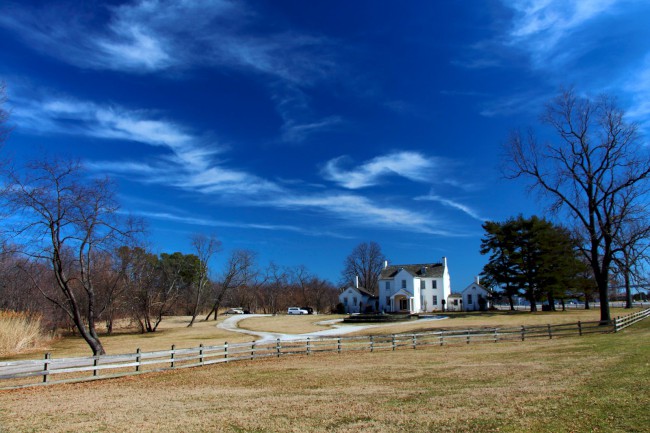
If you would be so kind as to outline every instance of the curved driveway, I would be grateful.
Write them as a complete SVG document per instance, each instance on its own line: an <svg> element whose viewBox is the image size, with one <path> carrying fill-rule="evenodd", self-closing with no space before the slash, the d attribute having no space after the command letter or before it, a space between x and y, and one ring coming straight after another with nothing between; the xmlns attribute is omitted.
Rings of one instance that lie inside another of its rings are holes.
<svg viewBox="0 0 650 433"><path fill-rule="evenodd" d="M218 324L217 327L229 331L242 333L258 337L257 341L266 341L279 339L284 341L291 340L297 340L309 338L332 337L341 335L369 328L373 328L385 326L394 326L398 323L393 322L386 324L360 325L338 325L343 319L324 320L315 324L319 325L332 326L332 328L303 334L290 334L256 331L239 328L238 322L242 320L254 317L267 317L272 315L265 315L253 314L251 315L235 315ZM447 317L441 317L436 319L426 319L429 320L440 320ZM410 322L399 322L402 323L412 323Z"/></svg>

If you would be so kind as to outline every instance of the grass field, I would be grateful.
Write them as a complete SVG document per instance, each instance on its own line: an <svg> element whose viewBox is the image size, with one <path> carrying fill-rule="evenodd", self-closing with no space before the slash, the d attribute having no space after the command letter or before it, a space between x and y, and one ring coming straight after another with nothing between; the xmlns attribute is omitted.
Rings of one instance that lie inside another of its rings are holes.
<svg viewBox="0 0 650 433"><path fill-rule="evenodd" d="M254 337L217 328L217 324L223 321L227 316L220 315L218 321L209 321L197 320L192 328L187 328L190 318L186 316L165 317L156 333L141 334L128 327L118 327L114 335L101 335L101 340L108 354L132 353L139 347L142 351L167 350L174 344L177 348L196 347L200 344L209 345L220 345L225 342L232 343L253 341ZM535 313L502 311L485 313L445 313L448 319L437 321L421 320L374 328L367 328L348 335L373 335L455 328L478 327L508 327L512 326L567 323L575 323L580 320L584 322L599 320L599 309L590 310L571 310L564 312L539 312ZM328 328L317 322L346 317L341 315L312 315L294 316L278 315L270 317L255 317L247 318L240 322L239 326L246 329L261 331L296 334L312 332ZM0 360L41 358L45 352L50 352L55 358L78 356L88 356L92 354L87 344L79 336L68 336L59 339L49 340L39 345L37 349L10 356L0 357ZM638 310L612 309L612 317L625 315Z"/></svg>
<svg viewBox="0 0 650 433"><path fill-rule="evenodd" d="M236 363L88 383L0 392L0 432L48 431L53 432L80 431L287 432L291 431L336 432L426 432L648 432L650 428L650 322L646 320L617 334L598 334L560 339L437 347L390 352L326 354Z"/></svg>

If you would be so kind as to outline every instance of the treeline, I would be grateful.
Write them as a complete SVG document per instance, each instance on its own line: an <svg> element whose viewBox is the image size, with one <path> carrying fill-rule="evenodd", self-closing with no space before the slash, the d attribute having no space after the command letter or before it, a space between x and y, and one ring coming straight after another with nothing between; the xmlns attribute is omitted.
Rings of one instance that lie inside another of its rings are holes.
<svg viewBox="0 0 650 433"><path fill-rule="evenodd" d="M330 312L337 303L338 290L333 284L310 273L304 266L282 267L272 263L264 268L257 264L255 252L247 250L234 250L227 258L222 268L201 287L201 261L196 254L185 254L181 252L154 254L141 247L122 246L112 251L99 251L93 254L92 274L95 299L93 306L95 320L104 326L109 335L118 321L127 320L141 332L155 332L166 315L191 315L197 310L201 320L215 320L223 308L239 307L251 312L270 314L286 311L289 306L308 306L319 312ZM65 300L50 268L45 261L29 259L18 245L4 245L0 260L0 272L3 276L0 292L0 309L40 313L47 328L75 330L74 322L66 311ZM82 317L88 317L88 302L78 302ZM76 265L69 262L66 266L72 271ZM79 301L83 300L82 293L75 293ZM197 296L200 302L196 308Z"/></svg>

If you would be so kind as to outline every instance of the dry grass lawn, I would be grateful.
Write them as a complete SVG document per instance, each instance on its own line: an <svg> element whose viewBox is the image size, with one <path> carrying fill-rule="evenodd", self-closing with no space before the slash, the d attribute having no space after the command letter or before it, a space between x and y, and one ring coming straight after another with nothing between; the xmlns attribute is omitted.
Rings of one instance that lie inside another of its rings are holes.
<svg viewBox="0 0 650 433"><path fill-rule="evenodd" d="M277 315L275 316L247 318L239 322L239 327L250 330L257 331L293 334L300 334L320 331L329 329L329 326L320 324L321 322L326 321L346 318L346 315Z"/></svg>
<svg viewBox="0 0 650 433"><path fill-rule="evenodd" d="M206 345L220 345L226 342L232 343L253 341L254 337L243 334L235 333L217 328L217 324L223 321L226 316L220 316L218 321L205 321L198 319L191 328L187 328L190 316L165 317L156 332L142 334L130 328L120 328L111 335L99 334L107 354L132 353L139 347L142 351L168 350L174 343L177 348L197 347L202 343ZM42 358L43 352L49 352L56 358L93 355L87 344L80 336L67 336L56 340L51 340L47 348L40 348L38 352L26 352L18 356L11 357L11 359L27 359Z"/></svg>
<svg viewBox="0 0 650 433"><path fill-rule="evenodd" d="M535 341L436 347L392 352L325 354L227 364L80 384L65 385L0 392L0 432L16 432L118 431L129 432L156 431L208 432L430 432L650 432L650 319L620 333Z"/></svg>
<svg viewBox="0 0 650 433"><path fill-rule="evenodd" d="M597 308L588 310L580 309L552 312L537 312L533 313L522 311L494 311L482 313L476 312L449 312L439 315L448 317L447 319L431 321L427 320L420 320L395 324L395 326L362 330L350 335L373 335L447 329L492 327L511 327L567 323L587 322L600 320L600 310ZM629 314L640 310L640 308L631 309L613 308L610 313L612 318Z"/></svg>
<svg viewBox="0 0 650 433"><path fill-rule="evenodd" d="M229 316L220 315L218 321L204 321L200 317L191 328L187 328L190 318L186 316L164 318L156 333L141 334L128 327L118 328L114 335L101 335L101 340L108 354L133 353L138 347L143 351L167 350L174 344L177 348L196 347L202 343L206 345L220 345L225 342L233 343L254 341L254 337L217 328L217 324ZM540 312L532 314L527 312L445 313L448 319L437 321L422 320L398 323L394 325L363 329L349 335L381 335L441 329L476 327L505 327L542 324L573 323L599 320L599 309L590 310L571 310L564 312ZM279 315L271 317L258 317L246 318L239 322L239 327L251 330L295 334L307 333L327 329L327 326L316 324L323 321L346 317L339 315L310 315L296 316ZM92 354L87 344L79 336L68 336L44 342L35 349L0 359L29 359L42 358L44 352L49 352L56 358L79 356L88 356ZM635 310L612 309L612 317L626 315Z"/></svg>

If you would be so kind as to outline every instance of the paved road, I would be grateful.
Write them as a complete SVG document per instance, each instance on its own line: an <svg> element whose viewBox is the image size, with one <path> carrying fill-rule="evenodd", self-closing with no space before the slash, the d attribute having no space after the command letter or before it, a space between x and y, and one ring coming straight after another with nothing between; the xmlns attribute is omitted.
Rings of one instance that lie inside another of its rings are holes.
<svg viewBox="0 0 650 433"><path fill-rule="evenodd" d="M254 314L250 315L235 315L226 319L216 327L229 331L242 333L259 337L256 341L274 341L278 339L283 341L294 340L299 340L308 338L331 337L342 335L369 328L373 328L385 326L394 326L399 324L394 322L386 324L358 325L341 325L342 319L324 320L315 324L319 325L328 326L332 328L309 333L301 334L290 334L256 331L239 328L238 322L245 319L253 317L267 317L271 315L261 315ZM434 319L426 319L429 320L440 320L447 317L441 317ZM399 322L403 324L411 323L413 322Z"/></svg>

